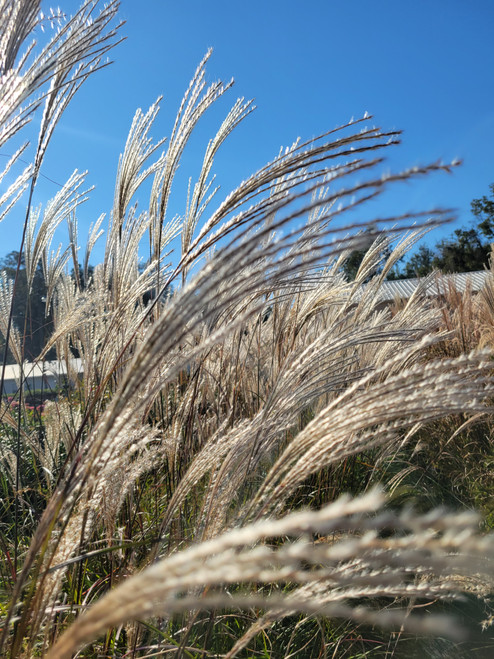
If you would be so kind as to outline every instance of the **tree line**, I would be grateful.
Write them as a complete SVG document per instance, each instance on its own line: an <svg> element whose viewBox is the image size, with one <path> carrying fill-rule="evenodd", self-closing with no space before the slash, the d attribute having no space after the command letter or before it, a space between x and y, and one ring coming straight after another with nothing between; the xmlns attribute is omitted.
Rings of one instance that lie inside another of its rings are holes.
<svg viewBox="0 0 494 659"><path fill-rule="evenodd" d="M447 273L480 271L489 265L489 259L491 251L491 245L494 240L494 182L489 187L491 195L475 199L471 203L471 211L474 219L471 227L455 229L450 236L439 241L433 247L422 243L416 251L404 263L398 264L388 277L390 279L404 279L425 276L434 270L438 270ZM353 279L367 250L354 250L343 265L343 270L348 279ZM383 260L388 255L383 252Z"/></svg>

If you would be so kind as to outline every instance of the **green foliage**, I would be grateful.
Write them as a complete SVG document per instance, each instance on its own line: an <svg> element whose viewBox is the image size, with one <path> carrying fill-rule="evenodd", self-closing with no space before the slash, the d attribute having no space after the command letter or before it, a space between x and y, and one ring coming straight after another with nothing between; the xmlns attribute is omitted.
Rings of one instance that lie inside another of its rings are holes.
<svg viewBox="0 0 494 659"><path fill-rule="evenodd" d="M417 251L416 251L405 264L402 272L403 278L423 277L430 273L434 267L434 250L423 244L418 247Z"/></svg>
<svg viewBox="0 0 494 659"><path fill-rule="evenodd" d="M369 247L366 247L360 249L352 250L348 256L344 261L341 268L346 277L347 281L354 281L365 257L369 250L369 248L376 240L376 232L371 227L362 232L362 237L368 240ZM389 242L385 241L382 234L377 236L377 240L382 244L379 254L380 257L373 270L372 274L379 274L383 268L392 251ZM370 273L366 280L368 281L372 275Z"/></svg>
<svg viewBox="0 0 494 659"><path fill-rule="evenodd" d="M344 262L342 268L343 271L348 281L354 281L358 271L358 270L367 251L363 249L361 250L353 250Z"/></svg>
<svg viewBox="0 0 494 659"><path fill-rule="evenodd" d="M46 343L48 336L53 332L53 320L51 311L45 316L46 308L45 304L47 289L41 263L37 266L30 291L28 288L24 256L22 256L16 286L16 294L13 301L13 322L23 337L24 345L24 358L31 362L40 354ZM16 275L19 252L13 251L0 260L0 270L4 271L9 279L14 280ZM9 350L8 360L10 364L15 362Z"/></svg>
<svg viewBox="0 0 494 659"><path fill-rule="evenodd" d="M433 247L422 243L417 249L405 262L402 267L396 266L388 273L387 279L401 279L419 277L423 277L435 270L439 270L445 273L468 272L481 270L489 265L489 260L491 252L491 243L494 239L494 184L490 184L491 198L486 196L472 201L471 206L472 213L477 221L477 224L468 228L460 228L455 230L452 235L439 241ZM354 280L368 248L352 251L342 265L342 270L349 281ZM389 255L389 251L383 254L383 258Z"/></svg>
<svg viewBox="0 0 494 659"><path fill-rule="evenodd" d="M494 238L494 184L490 184L491 198L484 196L471 202L472 213L477 221L476 226L456 229L451 236L440 241L432 248L422 244L405 264L400 276L405 278L414 277L422 277L437 269L447 273L479 271L488 266L491 249L491 243Z"/></svg>
<svg viewBox="0 0 494 659"><path fill-rule="evenodd" d="M481 198L475 199L471 202L471 210L473 214L478 221L478 228L487 239L490 240L494 239L494 182L489 185L491 199L484 195Z"/></svg>
<svg viewBox="0 0 494 659"><path fill-rule="evenodd" d="M488 265L488 261L491 249L490 244L482 240L478 229L474 228L468 229L459 229L455 230L452 237L440 241L436 246L436 254L432 262L433 267L438 269L445 273L466 272L481 270Z"/></svg>

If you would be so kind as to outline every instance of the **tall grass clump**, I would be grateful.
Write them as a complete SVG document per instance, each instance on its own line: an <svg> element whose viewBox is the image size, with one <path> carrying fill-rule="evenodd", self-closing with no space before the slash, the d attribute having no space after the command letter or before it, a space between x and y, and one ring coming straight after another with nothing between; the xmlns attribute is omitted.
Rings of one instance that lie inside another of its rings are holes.
<svg viewBox="0 0 494 659"><path fill-rule="evenodd" d="M411 639L434 634L453 645L481 632L450 620L447 604L491 593L493 537L481 535L475 513L401 510L389 504L381 489L367 487L376 471L366 465L367 455L376 463L410 444L422 428L452 415L487 414L493 387L489 350L430 358L431 351L447 337L441 326L441 311L428 301L422 288L396 313L379 306L379 287L395 263L432 225L451 218L448 209L341 224L346 213L360 210L389 186L453 166L434 164L382 175L383 151L399 144L399 133L370 126L371 117L353 120L309 141L296 141L221 200L212 175L215 156L228 135L254 110L251 101L237 100L206 147L201 167L191 178L181 218L168 217L174 179L187 142L202 116L233 84L205 83L206 54L186 91L168 140L153 141L151 133L160 102L136 113L118 164L103 261L91 268L91 251L103 232L104 216L94 221L80 265L76 211L86 197L85 174L75 171L60 191L39 210L31 203L50 138L62 113L82 83L106 62L102 59L118 40L117 1L98 9L97 2L87 1L72 19L54 11L44 18L36 0L2 0L0 15L0 146L21 133L28 121L40 123L32 163L1 193L2 220L14 207L25 209L16 278L0 280L1 330L5 343L2 388L8 353L20 368L18 397L2 398L0 439L1 481L1 653L9 657L134 656L206 656L254 654L321 656L353 631L337 632L343 619L346 630L384 628ZM41 262L46 285L46 313L53 317L53 330L37 359L40 364L54 351L76 384L34 415L22 395L26 328L12 324L12 309L22 262L30 285ZM340 267L352 249L369 247L354 282L346 282ZM45 46L25 45L41 24L56 28ZM54 232L61 223L68 223L69 245L52 248ZM17 150L0 176L14 172L28 146ZM144 183L151 190L148 207L140 208L136 201ZM320 629L307 639L303 628L318 619ZM82 378L73 373L76 356L82 360ZM383 247L392 247L391 256L382 264Z"/></svg>

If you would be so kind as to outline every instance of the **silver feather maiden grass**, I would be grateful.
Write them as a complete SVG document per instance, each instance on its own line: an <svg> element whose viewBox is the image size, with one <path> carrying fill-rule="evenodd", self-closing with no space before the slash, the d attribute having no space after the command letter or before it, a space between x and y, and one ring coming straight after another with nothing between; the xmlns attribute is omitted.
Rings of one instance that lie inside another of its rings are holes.
<svg viewBox="0 0 494 659"><path fill-rule="evenodd" d="M479 535L476 516L437 510L425 515L391 512L381 491L341 498L317 511L289 512L299 488L309 477L367 449L386 451L410 441L420 425L451 414L486 413L493 386L489 353L474 353L455 359L423 362L427 349L446 337L437 331L441 318L421 289L395 314L378 306L378 288L395 262L434 224L450 218L447 209L392 217L343 228L335 221L395 183L454 166L435 164L383 176L381 151L398 143L400 134L369 127L370 117L348 123L305 143L297 141L218 203L212 170L215 156L225 139L254 110L251 101L237 100L206 149L197 181L190 183L183 218L167 218L174 178L186 144L201 117L233 84L205 83L206 54L185 94L169 139L153 142L150 132L159 109L159 99L146 113L138 109L118 165L113 206L106 235L105 259L90 272L91 251L103 232L103 215L93 224L79 275L77 208L86 199L85 175L75 172L43 211L31 208L31 198L50 139L67 104L118 39L115 1L97 11L97 2L85 2L73 19L56 12L41 17L39 1L0 1L0 147L32 121L39 120L39 136L32 162L0 196L0 220L29 192L21 243L29 286L41 262L47 288L46 309L54 318L54 330L38 359L42 361L52 348L69 369L75 349L84 363L76 401L60 400L45 409L43 448L29 428L22 428L10 404L2 401L0 455L18 520L21 511L22 451L30 451L41 471L48 502L25 547L20 547L16 529L14 557L19 566L8 606L3 607L1 651L12 656L67 657L111 628L125 625L129 646L139 633L134 620L189 612L188 631L198 609L259 607L266 611L233 644L227 656L234 657L260 631L296 611L463 640L469 632L446 617L412 615L406 603L417 598L449 599L477 590L480 577L487 593L492 584L492 537ZM156 516L136 506L129 514L145 521L139 561L127 562L116 586L97 598L92 588L69 603L63 594L71 567L95 555L86 549L102 539L111 552L111 561L124 561L119 513L143 476L157 470L163 475ZM24 358L22 333L11 323L15 284L0 275L0 330L20 366ZM345 281L340 268L350 250L369 247L354 282ZM38 55L34 44L21 53L25 41L38 26L59 27ZM67 220L70 245L52 250L55 228ZM139 212L134 200L147 180L152 191L148 208ZM382 597L406 604L392 610L376 609L373 602ZM13 154L0 176L14 170L27 147ZM148 263L140 269L138 254L144 240L150 246ZM17 450L9 444L7 428L17 428ZM178 236L181 252L166 262ZM393 247L386 263L381 262L384 247ZM351 604L366 599L369 606Z"/></svg>

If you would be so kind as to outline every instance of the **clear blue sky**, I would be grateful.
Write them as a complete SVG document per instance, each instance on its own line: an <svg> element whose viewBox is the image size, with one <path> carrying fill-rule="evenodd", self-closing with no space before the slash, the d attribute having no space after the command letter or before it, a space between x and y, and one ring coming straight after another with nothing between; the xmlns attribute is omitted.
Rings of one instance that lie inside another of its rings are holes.
<svg viewBox="0 0 494 659"><path fill-rule="evenodd" d="M235 86L202 123L187 152L183 166L184 174L196 176L205 146L236 97L254 98L258 109L236 131L217 159L215 170L223 194L276 155L280 146L291 144L296 137L309 138L369 111L384 129L403 128L403 144L388 155L390 169L461 158L465 163L451 176L440 174L398 187L386 195L376 212L392 213L446 206L459 210L456 225L432 233L432 242L471 220L470 200L488 193L488 185L494 181L494 46L494 0L417 0L413 2L348 0L248 0L121 0L121 10L126 40L111 53L115 63L89 80L63 118L46 159L43 174L63 183L75 168L89 170L88 182L97 186L90 203L79 210L80 237L82 243L92 220L111 208L117 161L137 106L146 109L159 95L163 95L162 109L152 134L155 139L170 134L176 109L195 68L209 47L215 49L208 65L208 80L235 78ZM17 248L19 236L12 221L0 225L1 255ZM43 179L37 198L45 201L56 192L58 186ZM172 211L182 213L186 202L179 183ZM71 14L80 4L74 0L59 0L62 9Z"/></svg>

